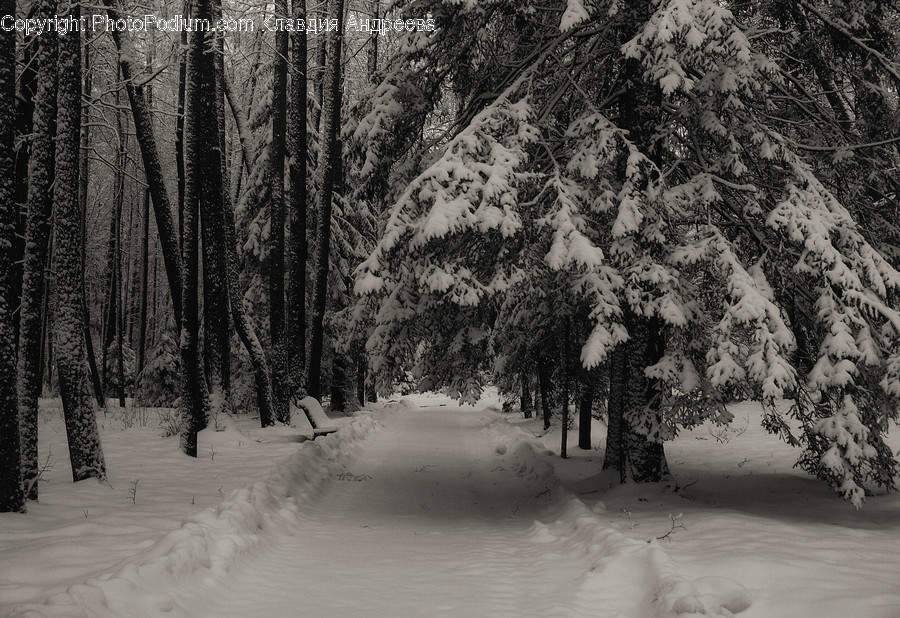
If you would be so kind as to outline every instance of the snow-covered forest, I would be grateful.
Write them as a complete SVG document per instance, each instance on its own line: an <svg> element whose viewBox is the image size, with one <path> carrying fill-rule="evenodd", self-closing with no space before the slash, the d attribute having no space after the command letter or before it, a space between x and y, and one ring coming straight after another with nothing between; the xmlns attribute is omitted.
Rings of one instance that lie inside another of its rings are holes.
<svg viewBox="0 0 900 618"><path fill-rule="evenodd" d="M272 0L102 0L0 0L0 560L22 570L0 580L0 613L14 615L297 615L303 603L311 615L597 615L900 616L900 594L891 579L900 559L884 552L899 532L900 276L900 7L895 0Z"/></svg>

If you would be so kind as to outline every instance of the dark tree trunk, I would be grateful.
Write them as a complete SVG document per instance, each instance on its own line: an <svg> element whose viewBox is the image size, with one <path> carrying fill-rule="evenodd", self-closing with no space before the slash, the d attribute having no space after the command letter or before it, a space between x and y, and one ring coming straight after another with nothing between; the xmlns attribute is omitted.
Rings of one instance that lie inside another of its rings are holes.
<svg viewBox="0 0 900 618"><path fill-rule="evenodd" d="M543 426L545 431L551 427L552 421L552 410L550 401L551 377L551 370L550 365L546 358L541 357L538 361L537 367L538 371L538 380L543 419Z"/></svg>
<svg viewBox="0 0 900 618"><path fill-rule="evenodd" d="M133 118L137 140L140 147L145 174L151 194L157 228L172 301L176 325L182 321L182 304L183 278L177 234L173 223L171 204L165 188L164 177L153 130L151 114L145 98L143 86L136 86L133 82L134 71L131 64L137 57L128 39L114 28L110 32L119 54L119 66L125 83ZM111 19L119 19L113 0L103 0Z"/></svg>
<svg viewBox="0 0 900 618"><path fill-rule="evenodd" d="M109 386L109 351L115 339L117 307L118 296L116 292L118 285L117 251L121 205L117 193L114 199L114 205L110 220L106 262L107 269L103 323L102 331L101 370L101 380L104 392L104 398L108 394ZM120 177L123 173L121 159L117 173Z"/></svg>
<svg viewBox="0 0 900 618"><path fill-rule="evenodd" d="M272 139L269 150L269 189L270 239L268 263L270 313L269 320L271 347L271 368L274 414L278 421L289 422L289 402L290 394L287 357L288 351L285 329L285 206L284 192L287 104L288 33L282 29L275 33L275 45L273 61L273 89L271 111ZM274 7L276 15L287 16L287 0L275 0Z"/></svg>
<svg viewBox="0 0 900 618"><path fill-rule="evenodd" d="M662 443L653 441L635 429L629 419L657 413L660 396L653 382L645 376L644 369L661 360L665 348L661 322L657 319L649 319L631 315L627 319L631 340L617 347L610 357L610 392L608 409L609 427L604 468L613 468L619 470L622 481L649 482L660 481L668 475L668 468Z"/></svg>
<svg viewBox="0 0 900 618"><path fill-rule="evenodd" d="M178 229L178 243L183 242L185 187L185 164L184 141L185 108L186 84L188 30L182 29L180 35L181 50L179 64L177 99L177 112L175 122L176 185L177 189ZM192 14L191 0L184 0L182 7L184 16ZM176 325L180 322L176 313Z"/></svg>
<svg viewBox="0 0 900 618"><path fill-rule="evenodd" d="M336 411L343 411L348 407L347 390L347 373L346 358L335 351L332 367L330 390L331 397L330 402L330 409Z"/></svg>
<svg viewBox="0 0 900 618"><path fill-rule="evenodd" d="M307 264L308 256L307 233L307 157L308 145L307 122L307 34L303 31L292 33L291 68L290 147L291 153L289 171L291 195L289 220L290 236L288 292L288 368L294 393L301 384L306 362L306 334ZM306 20L305 0L294 0L293 7L295 20Z"/></svg>
<svg viewBox="0 0 900 618"><path fill-rule="evenodd" d="M15 97L16 33L4 31L0 34L0 242L4 248L0 252L0 512L25 512L25 497L23 492L18 410L16 388L16 362L12 307L9 301L9 291L14 278L12 270L12 253L15 243L17 210L15 200L16 193L15 178ZM15 14L15 3L11 0L1 0L0 13L7 15Z"/></svg>
<svg viewBox="0 0 900 618"><path fill-rule="evenodd" d="M592 448L591 437L591 431L592 411L594 396L594 390L592 385L585 381L579 403L579 420L578 447L584 450L589 450Z"/></svg>
<svg viewBox="0 0 900 618"><path fill-rule="evenodd" d="M34 99L37 88L37 68L33 50L38 47L33 34L25 39L24 49L22 54L24 63L18 78L19 90L16 102L16 139L18 146L15 155L15 184L16 234L14 260L15 277L10 288L8 296L9 306L13 309L16 350L18 355L19 331L21 317L20 312L23 280L27 213L19 206L27 203L29 187L29 171L31 149L28 138L33 135ZM55 111L53 121L55 125Z"/></svg>
<svg viewBox="0 0 900 618"><path fill-rule="evenodd" d="M216 128L214 63L211 54L206 54L207 41L206 32L191 32L186 73L185 146L185 189L182 258L184 277L180 347L182 363L182 423L181 448L189 456L197 457L197 434L207 423L208 406L199 341L199 229L200 205L205 187L203 176L208 170L208 148L215 148L218 155L217 131L210 134L210 128ZM199 19L212 19L211 0L197 0L193 17Z"/></svg>
<svg viewBox="0 0 900 618"><path fill-rule="evenodd" d="M38 67L37 89L34 98L33 137L28 172L28 213L19 318L19 353L17 370L23 477L27 499L37 500L38 495L38 399L41 393L46 280L45 271L48 260L50 237L50 221L53 205L53 187L55 156L54 148L57 106L57 37L40 37L35 43L37 50L35 57ZM40 16L51 16L56 13L56 2L46 1L39 8Z"/></svg>
<svg viewBox="0 0 900 618"><path fill-rule="evenodd" d="M561 391L562 407L561 432L561 441L560 456L564 459L568 457L567 453L569 424L570 419L569 412L569 386L570 382L569 367L569 345L570 331L569 318L566 316L562 336L562 350L560 367L562 376L562 387Z"/></svg>
<svg viewBox="0 0 900 618"><path fill-rule="evenodd" d="M628 386L628 366L626 344L620 344L611 353L609 359L609 391L607 407L608 414L606 446L603 469L614 469L620 471L620 482L625 482L624 423L624 414L626 402L626 394Z"/></svg>
<svg viewBox="0 0 900 618"><path fill-rule="evenodd" d="M527 371L523 369L520 373L520 385L521 389L520 402L520 408L524 416L524 418L529 419L533 417L533 401L529 386L529 376Z"/></svg>
<svg viewBox="0 0 900 618"><path fill-rule="evenodd" d="M90 105L84 105L82 111L79 194L79 202L81 210L85 215L82 219L82 245L86 243L87 223L86 217L88 198L89 150L90 144ZM84 328L85 347L91 382L95 397L100 408L105 408L102 384L96 361L90 317L87 287L85 286L82 297L85 317ZM93 74L90 68L90 45L85 45L83 63L84 75L83 98L90 101L92 96ZM81 250L86 251L86 246Z"/></svg>
<svg viewBox="0 0 900 618"><path fill-rule="evenodd" d="M324 319L327 301L327 282L328 278L332 204L335 176L336 161L341 155L338 139L338 131L340 124L341 92L341 66L343 26L343 0L329 0L329 18L337 20L337 30L328 33L329 47L326 85L322 100L322 126L317 174L319 179L316 206L317 231L316 235L315 286L313 308L309 376L309 394L317 399L321 398L321 369L324 341Z"/></svg>
<svg viewBox="0 0 900 618"><path fill-rule="evenodd" d="M81 31L72 31L59 39L56 164L54 199L55 258L54 269L57 279L55 294L56 302L55 338L60 392L62 397L73 478L76 482L91 477L105 479L106 472L93 403L87 376L83 337L84 316L83 307L84 261L81 236L83 214L80 209L78 194L71 188L79 186L79 152L81 109ZM80 15L80 4L67 2L65 14L77 20Z"/></svg>
<svg viewBox="0 0 900 618"><path fill-rule="evenodd" d="M138 384L145 362L147 335L149 280L149 236L150 222L149 218L150 200L149 190L145 190L142 220L143 224L141 248L141 284L138 325L139 329L138 339L137 362L135 369L135 391L137 392L139 384Z"/></svg>
<svg viewBox="0 0 900 618"><path fill-rule="evenodd" d="M379 33L373 31L369 38L369 43L367 51L367 71L370 80L377 80L378 64L378 49ZM375 19L380 19L380 0L371 0L371 17Z"/></svg>

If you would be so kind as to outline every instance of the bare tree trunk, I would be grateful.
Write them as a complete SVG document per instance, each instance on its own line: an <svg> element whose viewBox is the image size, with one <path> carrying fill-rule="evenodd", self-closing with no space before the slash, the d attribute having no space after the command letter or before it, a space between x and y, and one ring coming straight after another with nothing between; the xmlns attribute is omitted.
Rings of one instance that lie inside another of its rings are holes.
<svg viewBox="0 0 900 618"><path fill-rule="evenodd" d="M195 31L190 36L186 74L185 145L185 179L184 222L182 246L182 259L184 276L180 347L182 362L182 423L181 448L189 456L197 457L197 433L206 425L209 407L199 343L199 275L198 270L200 201L210 196L203 196L203 176L207 169L206 162L209 158L206 152L215 136L208 135L210 115L215 119L214 96L215 89L214 66L211 54L205 54L206 33ZM197 0L193 17L199 19L212 19L211 0Z"/></svg>
<svg viewBox="0 0 900 618"><path fill-rule="evenodd" d="M4 248L0 253L0 512L25 512L25 496L23 492L18 410L16 388L16 359L12 307L9 301L9 293L13 278L12 261L15 240L17 209L15 202L16 187L15 182L15 95L16 33L3 31L0 35L0 241ZM11 0L3 0L0 6L0 13L8 15L15 14L15 3Z"/></svg>
<svg viewBox="0 0 900 618"><path fill-rule="evenodd" d="M620 482L625 482L625 456L623 435L624 431L624 416L628 374L626 344L620 344L610 353L609 362L609 386L606 448L603 465L604 469L614 469L620 471Z"/></svg>
<svg viewBox="0 0 900 618"><path fill-rule="evenodd" d="M529 376L527 371L524 368L520 373L520 385L521 389L520 404L521 411L523 412L524 418L529 419L533 417L533 402L529 386Z"/></svg>
<svg viewBox="0 0 900 618"><path fill-rule="evenodd" d="M183 237L184 223L185 177L184 128L185 120L187 53L188 34L186 29L181 29L180 36L181 49L179 64L177 99L177 112L175 124L176 181L177 191L178 227L179 232ZM182 7L182 13L189 16L192 12L190 0L184 0ZM176 323L180 322L176 312ZM179 243L183 242L183 238L179 237Z"/></svg>
<svg viewBox="0 0 900 618"><path fill-rule="evenodd" d="M150 222L149 218L150 200L150 192L146 189L144 197L142 221L143 223L140 261L141 265L141 283L138 325L139 327L137 357L134 375L135 383L134 388L137 393L138 381L144 366L146 349L147 335L149 276L149 234Z"/></svg>
<svg viewBox="0 0 900 618"><path fill-rule="evenodd" d="M88 195L89 155L90 140L89 105L84 105L82 114L79 191L79 202L82 213L82 244L86 243L87 224L86 215L87 211ZM84 333L86 354L93 391L99 407L105 408L102 384L96 361L89 309L87 286L84 287L82 297L85 317L84 326ZM83 63L84 75L83 98L90 101L92 96L93 74L90 68L90 45L85 45ZM82 252L86 252L86 246L83 246Z"/></svg>
<svg viewBox="0 0 900 618"><path fill-rule="evenodd" d="M562 377L562 390L561 394L562 404L561 435L560 457L564 459L568 457L567 451L568 443L569 417L569 386L570 382L569 367L569 345L570 331L569 318L566 316L562 336L562 340L561 361L560 366Z"/></svg>
<svg viewBox="0 0 900 618"><path fill-rule="evenodd" d="M272 140L269 151L269 187L270 239L268 262L269 282L269 319L271 346L271 369L274 413L279 422L289 421L289 405L290 389L288 384L287 345L285 329L285 203L284 192L287 104L288 32L278 30L275 35L275 45L273 63L273 89L271 109ZM288 13L287 0L275 0L274 9L277 16L286 17Z"/></svg>
<svg viewBox="0 0 900 618"><path fill-rule="evenodd" d="M107 269L105 292L106 296L101 339L102 346L101 355L101 379L105 398L108 393L109 387L109 351L115 339L118 295L115 293L118 286L117 250L119 234L120 210L121 204L118 200L118 191L114 197L114 204L110 219L106 261ZM122 172L120 160L117 170L117 180L121 178Z"/></svg>
<svg viewBox="0 0 900 618"><path fill-rule="evenodd" d="M538 372L538 381L543 419L543 427L545 431L551 427L552 421L552 411L550 401L550 391L551 387L550 380L550 368L549 363L545 357L540 357L537 364Z"/></svg>
<svg viewBox="0 0 900 618"><path fill-rule="evenodd" d="M50 221L53 205L53 185L55 161L54 143L56 131L57 89L57 37L40 37L35 43L37 47L36 60L38 67L37 89L35 93L33 124L35 130L28 170L28 215L26 223L26 243L19 317L19 353L17 370L23 477L27 499L37 500L38 495L38 399L41 393L46 280L45 271L48 260L50 237ZM57 13L56 2L48 0L42 3L39 10L39 16L47 17Z"/></svg>
<svg viewBox="0 0 900 618"><path fill-rule="evenodd" d="M288 369L293 391L297 392L306 363L306 333L307 265L308 255L307 232L307 156L308 144L307 121L307 40L306 31L292 33L291 70L291 95L289 144L291 153L289 170L291 195L289 221L290 235L288 293ZM305 0L294 0L294 20L306 20Z"/></svg>
<svg viewBox="0 0 900 618"><path fill-rule="evenodd" d="M80 209L78 194L71 189L79 186L79 140L81 113L81 31L73 31L59 38L56 168L54 198L55 259L54 268L57 277L55 335L60 391L63 403L73 477L77 481L92 477L105 478L106 472L93 403L87 380L87 368L84 356L83 326L84 320L83 304L84 262L81 235L83 214ZM65 2L65 14L77 20L81 14L78 2Z"/></svg>
<svg viewBox="0 0 900 618"><path fill-rule="evenodd" d="M586 379L583 384L583 387L579 404L579 421L578 444L579 448L586 450L592 449L591 436L592 411L594 396L594 389L592 384Z"/></svg>
<svg viewBox="0 0 900 618"><path fill-rule="evenodd" d="M337 20L337 30L329 33L329 58L326 85L323 96L319 159L317 172L319 180L316 204L317 234L316 239L315 282L309 376L309 394L317 399L321 399L321 367L324 344L324 319L327 301L327 284L329 265L332 202L337 160L341 155L338 137L341 109L341 67L343 28L343 0L329 0L329 19Z"/></svg>
<svg viewBox="0 0 900 618"><path fill-rule="evenodd" d="M145 174L151 193L157 229L167 276L176 324L181 323L183 281L182 264L179 259L178 238L172 219L171 204L165 189L164 177L153 130L151 114L144 95L143 87L133 83L134 72L132 64L137 58L127 37L123 37L118 30L112 29L110 32L119 54L119 66L124 80L132 112L137 140L140 147ZM111 19L119 19L113 0L103 0Z"/></svg>

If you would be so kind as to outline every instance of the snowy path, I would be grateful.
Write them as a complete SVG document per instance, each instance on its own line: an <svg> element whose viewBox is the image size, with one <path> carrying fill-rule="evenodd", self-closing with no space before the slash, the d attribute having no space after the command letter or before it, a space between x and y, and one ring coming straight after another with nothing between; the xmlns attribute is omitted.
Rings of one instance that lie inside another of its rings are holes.
<svg viewBox="0 0 900 618"><path fill-rule="evenodd" d="M239 562L226 579L217 579L177 603L194 616L325 616L418 616L429 615L554 616L605 615L596 605L578 607L577 585L591 565L590 555L575 556L533 521L549 515L547 489L505 467L490 436L481 430L488 419L478 412L432 408L399 411L389 422L390 426L370 437L350 469L313 505L304 511L307 518L297 534L256 550ZM637 601L643 594L624 595Z"/></svg>

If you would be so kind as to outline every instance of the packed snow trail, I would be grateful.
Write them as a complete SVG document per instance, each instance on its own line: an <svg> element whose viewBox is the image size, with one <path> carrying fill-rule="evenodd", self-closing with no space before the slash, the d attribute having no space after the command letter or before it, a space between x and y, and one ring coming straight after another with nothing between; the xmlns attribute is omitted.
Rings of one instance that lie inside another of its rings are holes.
<svg viewBox="0 0 900 618"><path fill-rule="evenodd" d="M624 616L643 618L707 609L711 615L730 615L722 606L740 611L746 603L741 591L710 578L689 583L675 573L659 548L632 542L606 527L577 498L563 496L549 465L508 428L498 426L493 412L440 407L399 410L386 422L387 427L366 439L361 452L319 498L302 510L304 520L293 535L272 539L240 560L224 577L211 578L199 589L193 587L176 596L176 604L189 616L542 616Z"/></svg>
<svg viewBox="0 0 900 618"><path fill-rule="evenodd" d="M230 493L218 506L188 515L180 526L114 570L75 585L41 603L16 607L10 616L98 616L278 617L282 616L375 617L430 616L591 617L658 618L680 616L731 616L751 606L750 597L739 583L720 577L689 578L656 542L633 541L603 522L604 505L599 502L591 509L560 486L547 454L536 449L531 435L510 426L493 410L443 407L419 408L403 403L359 415L328 436L301 445L266 477Z"/></svg>
<svg viewBox="0 0 900 618"><path fill-rule="evenodd" d="M497 444L482 429L490 420L481 412L439 408L398 411L383 430L370 437L361 454L318 501L303 512L307 518L296 535L278 540L279 544L246 557L225 581L218 581L197 596L178 600L189 614L200 616L422 616L426 615L485 616L603 616L602 607L576 607L575 586L591 563L587 556L573 557L554 547L548 536L535 534L534 522L548 506L553 489L519 476L495 451Z"/></svg>

